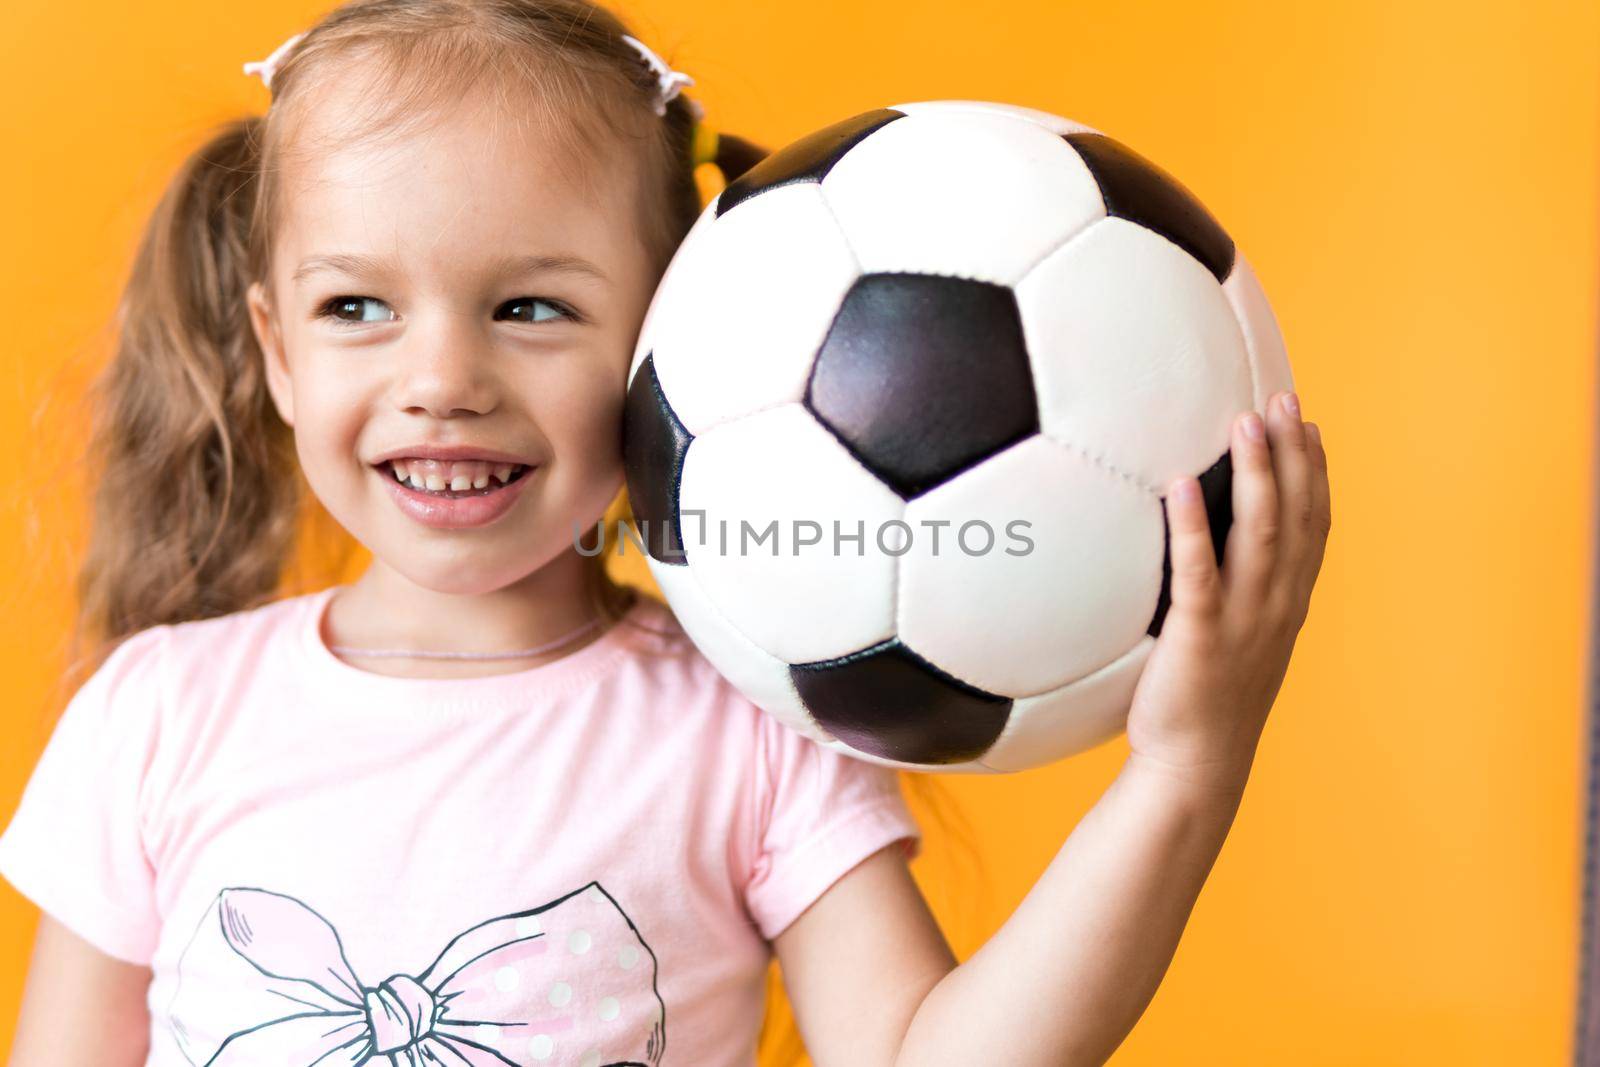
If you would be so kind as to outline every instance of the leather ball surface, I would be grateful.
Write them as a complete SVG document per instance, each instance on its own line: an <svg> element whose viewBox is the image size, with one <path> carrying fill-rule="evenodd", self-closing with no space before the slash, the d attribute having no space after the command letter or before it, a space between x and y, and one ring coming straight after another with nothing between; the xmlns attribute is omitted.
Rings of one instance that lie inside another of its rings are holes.
<svg viewBox="0 0 1600 1067"><path fill-rule="evenodd" d="M623 436L627 483L654 577L689 636L718 670L758 706L823 745L887 767L1001 773L1050 763L1117 735L1167 609L1170 576L1163 487L1184 474L1200 477L1219 560L1231 518L1230 423L1293 384L1281 336L1257 279L1222 227L1183 185L1129 148L1091 128L1036 110L976 101L938 101L883 107L821 130L767 157L709 204L676 252L646 316L630 370Z"/></svg>

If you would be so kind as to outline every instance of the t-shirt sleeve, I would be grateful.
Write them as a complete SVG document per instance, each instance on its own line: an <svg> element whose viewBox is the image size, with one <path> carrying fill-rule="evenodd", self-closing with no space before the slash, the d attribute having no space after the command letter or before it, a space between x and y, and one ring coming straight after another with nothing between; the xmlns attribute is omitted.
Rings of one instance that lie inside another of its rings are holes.
<svg viewBox="0 0 1600 1067"><path fill-rule="evenodd" d="M124 640L76 692L59 719L23 793L18 809L0 839L0 875L57 921L110 956L141 965L148 965L160 930L154 901L153 871L144 846L142 810L148 771L154 754L160 699L160 654L166 627L143 630Z"/></svg>
<svg viewBox="0 0 1600 1067"><path fill-rule="evenodd" d="M746 905L764 938L771 941L842 876L877 851L896 842L908 861L920 852L920 831L902 796L895 770L828 750L763 713L756 762L757 838L752 876L745 890Z"/></svg>

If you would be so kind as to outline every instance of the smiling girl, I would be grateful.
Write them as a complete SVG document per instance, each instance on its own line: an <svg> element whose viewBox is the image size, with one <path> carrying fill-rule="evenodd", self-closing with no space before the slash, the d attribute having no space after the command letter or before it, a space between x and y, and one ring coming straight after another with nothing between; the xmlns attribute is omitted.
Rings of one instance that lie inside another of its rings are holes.
<svg viewBox="0 0 1600 1067"><path fill-rule="evenodd" d="M919 839L892 772L817 747L749 704L701 658L661 601L617 586L572 541L604 514L622 486L621 413L631 353L657 280L700 209L692 168L710 142L675 76L610 14L579 0L363 0L337 9L258 68L273 93L267 114L231 125L186 163L150 224L124 301L95 449L105 462L82 586L85 618L108 652L68 706L0 844L0 871L43 909L12 1062L29 1066L638 1064L698 1067L752 1064L768 961L777 954L810 1055L820 1067L1098 1063L1115 1048L1152 996L1231 821L1311 595L1330 521L1321 436L1286 394L1234 426L1234 527L1219 569L1193 479L1171 486L1172 606L1130 713L1128 763L1012 916L972 958L958 965L906 867ZM373 555L356 582L277 599L301 504L298 471L321 506Z"/></svg>

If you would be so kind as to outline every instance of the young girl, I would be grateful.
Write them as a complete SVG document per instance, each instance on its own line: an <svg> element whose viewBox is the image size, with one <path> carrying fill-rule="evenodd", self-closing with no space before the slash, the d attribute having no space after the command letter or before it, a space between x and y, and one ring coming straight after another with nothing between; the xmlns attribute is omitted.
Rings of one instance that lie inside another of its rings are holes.
<svg viewBox="0 0 1600 1067"><path fill-rule="evenodd" d="M257 68L273 93L266 116L233 125L189 161L155 216L129 286L97 449L106 457L83 607L111 650L69 704L0 844L0 872L44 909L11 1063L53 1065L750 1065L770 954L777 953L805 1042L818 1067L1101 1063L1152 996L1230 824L1319 570L1330 517L1324 451L1287 393L1234 426L1234 525L1219 569L1193 479L1171 486L1172 607L1131 709L1128 762L1010 919L959 967L906 868L919 840L891 771L823 750L754 708L713 671L659 601L614 586L572 540L604 513L622 485L619 437L626 371L655 282L700 208L692 168L710 142L676 74L585 0L358 0L335 11ZM295 530L298 466L319 503L374 557L357 582L275 600Z"/></svg>

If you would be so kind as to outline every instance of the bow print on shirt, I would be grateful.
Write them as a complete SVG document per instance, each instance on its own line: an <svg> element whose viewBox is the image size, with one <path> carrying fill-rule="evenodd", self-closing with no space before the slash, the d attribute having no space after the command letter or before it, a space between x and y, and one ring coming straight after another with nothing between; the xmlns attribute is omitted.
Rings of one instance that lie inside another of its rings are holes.
<svg viewBox="0 0 1600 1067"><path fill-rule="evenodd" d="M533 910L491 918L454 937L433 962L418 974L394 974L373 986L361 983L331 922L294 897L255 888L226 888L215 899L178 962L178 985L168 1012L171 1032L189 1062L200 1067L343 1067L658 1067L665 1047L664 1005L656 992L656 957L616 902L596 881Z"/></svg>

